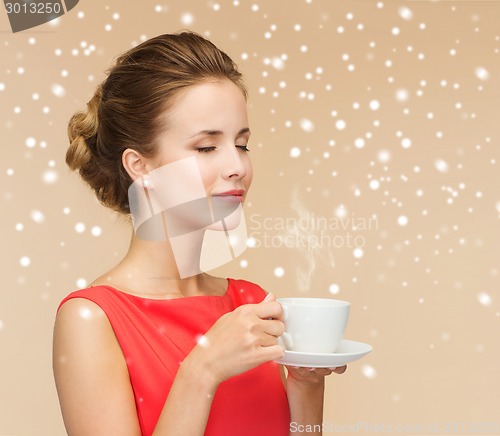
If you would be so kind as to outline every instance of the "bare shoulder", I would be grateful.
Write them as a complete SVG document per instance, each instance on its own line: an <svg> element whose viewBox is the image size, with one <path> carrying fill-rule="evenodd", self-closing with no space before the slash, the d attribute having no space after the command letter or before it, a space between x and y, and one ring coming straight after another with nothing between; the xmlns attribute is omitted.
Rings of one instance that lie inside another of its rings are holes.
<svg viewBox="0 0 500 436"><path fill-rule="evenodd" d="M140 433L135 408L135 402L126 364L122 351L107 317L103 310L94 302L79 297L67 301L62 305L57 315L54 331L53 363L55 380L66 428L69 435L99 435L112 434L135 435Z"/></svg>
<svg viewBox="0 0 500 436"><path fill-rule="evenodd" d="M103 326L107 323L107 317L101 307L92 301L82 298L73 298L66 301L60 308L56 317L56 326L66 326L79 323L86 321L93 320L93 325L99 323Z"/></svg>
<svg viewBox="0 0 500 436"><path fill-rule="evenodd" d="M60 346L70 351L75 352L84 351L83 343L86 349L97 349L104 346L111 346L110 353L102 357L111 357L114 343L118 344L112 328L108 319L103 310L95 303L89 300L82 298L74 298L67 301L62 305L57 313L54 330L54 347Z"/></svg>

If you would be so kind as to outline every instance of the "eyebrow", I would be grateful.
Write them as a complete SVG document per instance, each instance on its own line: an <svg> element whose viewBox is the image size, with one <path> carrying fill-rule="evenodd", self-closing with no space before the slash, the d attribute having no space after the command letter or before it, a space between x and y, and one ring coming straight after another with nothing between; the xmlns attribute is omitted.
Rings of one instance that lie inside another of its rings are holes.
<svg viewBox="0 0 500 436"><path fill-rule="evenodd" d="M190 137L192 138L203 135L212 136L218 136L223 135L223 132L219 130L203 130ZM237 136L244 135L242 134L250 133L250 129L248 127L244 127L246 128L243 128L239 131Z"/></svg>

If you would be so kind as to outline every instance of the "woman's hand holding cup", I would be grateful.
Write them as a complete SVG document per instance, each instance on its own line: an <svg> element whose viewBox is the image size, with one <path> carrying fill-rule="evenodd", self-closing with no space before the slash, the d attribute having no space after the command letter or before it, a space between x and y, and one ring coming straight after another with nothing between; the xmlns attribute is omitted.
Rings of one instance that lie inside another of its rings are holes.
<svg viewBox="0 0 500 436"><path fill-rule="evenodd" d="M190 359L196 362L199 369L206 371L212 376L215 383L219 384L231 377L256 367L266 362L282 358L284 354L284 349L278 342L278 337L284 333L284 325L282 321L282 308L273 295L269 293L262 302L257 304L246 304L238 307L233 311L225 314L220 318L216 322L200 340L196 346L186 359Z"/></svg>

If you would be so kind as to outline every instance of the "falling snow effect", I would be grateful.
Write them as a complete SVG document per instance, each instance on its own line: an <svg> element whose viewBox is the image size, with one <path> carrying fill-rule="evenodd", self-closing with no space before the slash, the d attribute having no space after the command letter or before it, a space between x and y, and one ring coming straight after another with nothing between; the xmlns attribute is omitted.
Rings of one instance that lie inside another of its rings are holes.
<svg viewBox="0 0 500 436"><path fill-rule="evenodd" d="M484 68L479 66L480 67L475 68L474 72L477 78L483 81L485 81L489 79L490 77L490 75L488 71Z"/></svg>
<svg viewBox="0 0 500 436"><path fill-rule="evenodd" d="M382 163L386 163L390 161L391 157L391 153L387 150L382 150L378 152L377 156L378 160Z"/></svg>
<svg viewBox="0 0 500 436"><path fill-rule="evenodd" d="M76 280L76 284L77 288L83 289L84 288L87 286L87 280L83 278L80 278Z"/></svg>
<svg viewBox="0 0 500 436"><path fill-rule="evenodd" d="M361 369L362 372L365 377L369 379L374 379L377 375L377 371L370 365L363 365Z"/></svg>
<svg viewBox="0 0 500 436"><path fill-rule="evenodd" d="M50 170L46 171L45 171L42 176L42 180L47 184L52 184L56 183L58 179L58 175L56 171Z"/></svg>
<svg viewBox="0 0 500 436"><path fill-rule="evenodd" d="M343 120L337 120L335 123L336 128L339 130L344 130L346 127L346 122Z"/></svg>
<svg viewBox="0 0 500 436"><path fill-rule="evenodd" d="M372 343L385 363L375 370L376 354L356 364L363 383L384 383L388 379L410 389L423 389L442 418L445 398L453 398L470 384L487 399L496 395L481 378L489 370L480 362L496 362L499 358L493 332L500 321L498 247L500 243L499 140L495 109L500 98L498 84L500 47L499 18L495 2L340 2L302 1L284 11L272 3L234 1L195 5L155 2L111 6L103 4L93 11L83 4L75 8L70 27L69 15L46 25L55 38L35 34L3 35L0 86L3 145L8 148L0 172L6 236L6 266L13 264L0 309L0 334L23 330L9 317L10 303L19 296L51 310L65 290L85 287L102 272L99 267L120 261L115 220L111 221L90 194L76 188L77 175L70 174L64 163L65 124L72 110L83 109L91 91L118 50L136 44L167 29L190 28L213 39L233 58L248 77L252 135L250 150L256 179L248 197L248 214L262 213L264 218L294 219L274 234L294 240L294 247L264 248L258 236L248 238L246 256L230 265L230 272L260 283L279 296L302 295L347 299L354 305L350 325L359 337L350 337ZM418 386L403 378L390 353L397 349L404 355L397 363L432 362L432 367L422 368ZM408 393L396 387L379 400L382 411L411 404ZM347 235L363 237L361 246L325 247L329 238ZM334 220L336 229L301 228L300 217L307 223L314 212L316 218ZM409 328L403 340L394 339L394 325L415 325L425 318L427 331ZM473 367L483 368L479 375L470 375L463 361L453 360L452 349L466 354ZM466 394L477 402L466 411L457 409L455 417L489 407L469 389ZM468 343L461 332L463 319L471 320L469 328L476 339ZM83 272L82 253L91 253L97 265ZM464 385L452 380L454 368L469 378ZM380 226L371 232L362 226L375 215ZM409 309L404 313L391 313L386 307ZM306 244L324 237L323 244Z"/></svg>
<svg viewBox="0 0 500 436"><path fill-rule="evenodd" d="M97 226L93 226L91 229L91 234L96 237L97 237L101 236L102 232L102 231L101 227Z"/></svg>
<svg viewBox="0 0 500 436"><path fill-rule="evenodd" d="M75 225L75 231L78 233L82 233L84 232L86 227L85 224L80 222Z"/></svg>
<svg viewBox="0 0 500 436"><path fill-rule="evenodd" d="M485 292L482 292L478 294L478 300L482 306L490 306L492 303L492 299L490 295Z"/></svg>
<svg viewBox="0 0 500 436"><path fill-rule="evenodd" d="M338 284L331 284L329 287L329 292L334 295L338 294L340 292L340 288Z"/></svg>
<svg viewBox="0 0 500 436"><path fill-rule="evenodd" d="M357 138L354 142L355 147L359 149L364 148L365 144L365 140L362 138Z"/></svg>
<svg viewBox="0 0 500 436"><path fill-rule="evenodd" d="M396 100L400 102L404 102L408 100L409 98L409 94L408 90L404 89L398 89L395 94Z"/></svg>
<svg viewBox="0 0 500 436"><path fill-rule="evenodd" d="M209 345L209 339L204 335L202 335L197 338L197 344L204 348L208 347Z"/></svg>
<svg viewBox="0 0 500 436"><path fill-rule="evenodd" d="M300 122L300 126L304 131L308 132L312 132L314 129L314 125L311 120L307 119L302 119Z"/></svg>
<svg viewBox="0 0 500 436"><path fill-rule="evenodd" d="M449 168L449 164L444 160L442 159L438 159L434 161L434 165L437 170L442 173L444 173L448 172Z"/></svg>
<svg viewBox="0 0 500 436"><path fill-rule="evenodd" d="M293 147L290 151L290 157L295 158L299 157L301 155L301 151L300 148L296 147Z"/></svg>
<svg viewBox="0 0 500 436"><path fill-rule="evenodd" d="M274 275L279 278L283 277L285 273L284 268L280 267L276 267L274 270Z"/></svg>
<svg viewBox="0 0 500 436"><path fill-rule="evenodd" d="M192 14L190 13L184 13L181 17L181 21L183 25L188 26L192 25L194 21L194 18Z"/></svg>
<svg viewBox="0 0 500 436"><path fill-rule="evenodd" d="M28 267L31 263L30 257L24 256L20 258L20 265L23 267Z"/></svg>
<svg viewBox="0 0 500 436"><path fill-rule="evenodd" d="M31 217L34 222L39 224L44 222L45 220L45 216L41 211L37 210L33 210L31 213Z"/></svg>
<svg viewBox="0 0 500 436"><path fill-rule="evenodd" d="M406 149L410 148L412 144L412 141L408 138L403 138L401 142L402 147Z"/></svg>
<svg viewBox="0 0 500 436"><path fill-rule="evenodd" d="M257 244L256 239L252 237L249 237L247 240L246 245L247 243L247 247L252 248L256 246Z"/></svg>
<svg viewBox="0 0 500 436"><path fill-rule="evenodd" d="M63 86L59 84L54 84L51 88L52 93L57 97L61 98L65 96L66 94L66 92Z"/></svg>
<svg viewBox="0 0 500 436"><path fill-rule="evenodd" d="M79 314L82 319L86 320L90 320L92 317L92 313L90 309L86 307L83 307L79 309Z"/></svg>
<svg viewBox="0 0 500 436"><path fill-rule="evenodd" d="M408 220L409 221L407 216L402 215L398 217L397 222L399 226L406 226L408 224Z"/></svg>
<svg viewBox="0 0 500 436"><path fill-rule="evenodd" d="M407 7L400 7L398 11L400 16L405 20L409 21L410 20L413 18L413 12Z"/></svg>

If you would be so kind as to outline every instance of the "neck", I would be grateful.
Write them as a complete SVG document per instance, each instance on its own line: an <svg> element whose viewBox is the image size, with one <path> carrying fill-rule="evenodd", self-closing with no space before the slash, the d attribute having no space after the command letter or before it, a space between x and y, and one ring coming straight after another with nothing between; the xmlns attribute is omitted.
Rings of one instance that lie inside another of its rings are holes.
<svg viewBox="0 0 500 436"><path fill-rule="evenodd" d="M133 293L159 297L174 296L188 296L200 294L200 288L206 287L209 276L200 270L200 257L204 234L204 230L161 241L151 241L140 239L133 231L128 252L120 263L108 275L107 280L121 289Z"/></svg>

